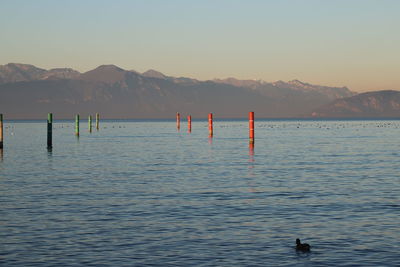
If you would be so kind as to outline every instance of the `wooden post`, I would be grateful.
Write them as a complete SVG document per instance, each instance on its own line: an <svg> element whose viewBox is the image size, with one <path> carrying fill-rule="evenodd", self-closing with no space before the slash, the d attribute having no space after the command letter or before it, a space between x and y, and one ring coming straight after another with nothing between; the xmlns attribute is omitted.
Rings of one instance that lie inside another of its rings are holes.
<svg viewBox="0 0 400 267"><path fill-rule="evenodd" d="M53 117L52 113L48 113L47 126L47 148L50 149L52 148L52 127Z"/></svg>
<svg viewBox="0 0 400 267"><path fill-rule="evenodd" d="M249 112L249 142L250 144L254 144L255 141L254 136L254 112Z"/></svg>
<svg viewBox="0 0 400 267"><path fill-rule="evenodd" d="M88 127L90 134L92 131L92 117L93 116L89 115L88 120Z"/></svg>
<svg viewBox="0 0 400 267"><path fill-rule="evenodd" d="M78 138L79 136L79 122L80 118L78 113L75 117L75 134Z"/></svg>
<svg viewBox="0 0 400 267"><path fill-rule="evenodd" d="M191 133L191 118L190 114L187 118L188 122L188 132Z"/></svg>
<svg viewBox="0 0 400 267"><path fill-rule="evenodd" d="M209 137L213 137L213 115L214 114L210 113L208 115L208 123L209 133Z"/></svg>
<svg viewBox="0 0 400 267"><path fill-rule="evenodd" d="M180 128L180 115L177 111L176 116L176 124L178 131Z"/></svg>
<svg viewBox="0 0 400 267"><path fill-rule="evenodd" d="M96 129L98 132L99 128L99 113L96 113Z"/></svg>
<svg viewBox="0 0 400 267"><path fill-rule="evenodd" d="M3 149L3 114L0 114L0 149Z"/></svg>

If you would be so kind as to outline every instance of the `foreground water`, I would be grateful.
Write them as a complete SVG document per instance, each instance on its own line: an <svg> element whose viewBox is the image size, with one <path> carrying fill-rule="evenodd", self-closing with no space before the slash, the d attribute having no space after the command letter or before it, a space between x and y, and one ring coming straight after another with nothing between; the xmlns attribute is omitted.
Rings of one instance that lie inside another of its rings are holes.
<svg viewBox="0 0 400 267"><path fill-rule="evenodd" d="M248 146L248 125L246 121L215 121L215 137L209 140L206 121L194 121L190 135L185 126L178 132L173 121L110 121L101 123L100 131L88 134L86 124L81 123L81 138L74 137L73 122L58 122L54 124L53 151L46 151L46 126L44 122L5 122L5 147L0 159L0 266L294 266L325 266L329 265L352 266L400 266L400 190L399 181L400 121L257 121L256 123L256 142L254 150ZM312 246L312 253L297 253L294 248L297 236Z"/></svg>

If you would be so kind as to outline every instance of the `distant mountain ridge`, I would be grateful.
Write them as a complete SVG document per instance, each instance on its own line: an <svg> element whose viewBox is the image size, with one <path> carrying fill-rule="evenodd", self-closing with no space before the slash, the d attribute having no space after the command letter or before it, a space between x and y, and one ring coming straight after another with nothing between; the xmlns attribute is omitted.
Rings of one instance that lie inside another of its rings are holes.
<svg viewBox="0 0 400 267"><path fill-rule="evenodd" d="M260 80L238 80L234 78L228 78L223 80L219 79L213 80L218 83L223 83L230 84L236 86L242 87L249 88L256 90L266 95L272 96L276 96L283 93L292 93L296 91L303 93L311 93L320 94L324 95L328 97L332 100L339 98L347 97L355 95L355 93L350 91L347 87L330 87L326 86L314 85L307 83L302 82L298 80L293 80L288 82L280 81L270 83Z"/></svg>
<svg viewBox="0 0 400 267"><path fill-rule="evenodd" d="M79 77L80 73L70 68L58 68L47 70L35 67L35 66L27 64L10 63L5 65L0 65L0 83L6 83L26 81L40 80L53 79L73 79Z"/></svg>
<svg viewBox="0 0 400 267"><path fill-rule="evenodd" d="M92 70L82 73L69 68L60 68L48 70L38 68L33 65L10 63L0 67L0 112L5 113L11 118L42 118L48 112L55 112L57 118L71 118L76 112L84 115L99 112L106 118L173 118L175 113L190 114L194 117L205 117L207 113L214 112L216 117L225 118L247 117L247 111L255 111L257 117L274 118L280 118L310 116L317 113L318 109L335 101L356 95L345 87L334 87L314 85L295 80L287 82L279 81L273 83L257 80L240 80L233 78L202 81L190 78L168 76L155 70L149 70L143 73L125 70L114 65L102 65Z"/></svg>
<svg viewBox="0 0 400 267"><path fill-rule="evenodd" d="M165 79L169 78L162 73L152 69L149 70L141 74L144 75L142 76L153 78Z"/></svg>
<svg viewBox="0 0 400 267"><path fill-rule="evenodd" d="M347 98L338 99L326 105L320 107L311 112L311 117L332 118L400 118L400 92L392 90L382 90L384 91L379 91L363 93Z"/></svg>

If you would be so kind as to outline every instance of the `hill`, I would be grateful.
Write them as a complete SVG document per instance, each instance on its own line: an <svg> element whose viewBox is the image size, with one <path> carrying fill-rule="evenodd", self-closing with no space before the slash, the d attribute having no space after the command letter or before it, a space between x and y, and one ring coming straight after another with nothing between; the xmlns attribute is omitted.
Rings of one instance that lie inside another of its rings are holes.
<svg viewBox="0 0 400 267"><path fill-rule="evenodd" d="M319 107L310 113L312 117L333 118L400 118L400 91L386 90L383 91L367 92L346 98L338 99L326 105Z"/></svg>

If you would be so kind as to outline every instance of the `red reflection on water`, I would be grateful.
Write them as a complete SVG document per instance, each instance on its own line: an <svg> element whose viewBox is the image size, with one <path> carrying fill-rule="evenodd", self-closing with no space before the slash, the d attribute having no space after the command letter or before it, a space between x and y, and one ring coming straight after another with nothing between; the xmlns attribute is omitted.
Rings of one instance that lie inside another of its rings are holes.
<svg viewBox="0 0 400 267"><path fill-rule="evenodd" d="M253 162L254 162L254 143L249 143L249 153L250 161Z"/></svg>

